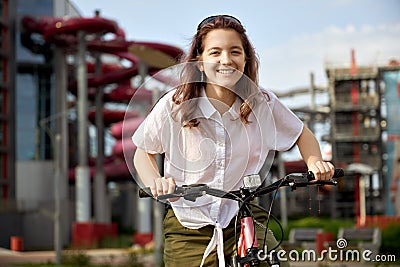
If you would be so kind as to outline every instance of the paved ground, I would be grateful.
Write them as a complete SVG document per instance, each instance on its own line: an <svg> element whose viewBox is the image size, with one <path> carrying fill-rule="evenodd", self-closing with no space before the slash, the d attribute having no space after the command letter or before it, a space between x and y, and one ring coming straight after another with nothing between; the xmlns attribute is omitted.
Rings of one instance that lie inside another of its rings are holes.
<svg viewBox="0 0 400 267"><path fill-rule="evenodd" d="M38 263L55 262L56 256L54 251L17 252L0 248L0 267L14 267L14 264L23 263ZM116 265L127 262L133 254L127 249L94 249L92 250L83 250L78 253L82 253L91 257L92 263L97 264L106 263L110 265ZM328 263L326 262L298 262L296 263L292 263L291 266L298 267L314 266L327 267L354 267L375 266L361 263L357 263L343 262L345 263L333 262ZM139 260L147 267L155 267L153 254L139 255ZM387 265L384 267L400 267L400 265ZM78 252L72 252L77 254Z"/></svg>
<svg viewBox="0 0 400 267"><path fill-rule="evenodd" d="M0 248L0 267L10 267L14 266L19 263L39 263L56 262L56 255L54 251L44 251L22 252L17 252L5 249ZM72 252L68 251L64 252L67 254L72 254L77 255L81 253L90 257L93 264L102 264L116 265L128 262L131 258L133 254L127 249L93 249L91 250L84 250ZM147 254L138 256L138 259L145 264L146 267L151 267L155 266L152 254Z"/></svg>

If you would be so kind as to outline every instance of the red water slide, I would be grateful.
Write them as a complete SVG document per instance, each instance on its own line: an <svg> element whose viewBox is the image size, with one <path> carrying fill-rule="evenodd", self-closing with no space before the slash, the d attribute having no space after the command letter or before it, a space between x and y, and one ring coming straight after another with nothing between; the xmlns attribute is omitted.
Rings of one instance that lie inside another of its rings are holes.
<svg viewBox="0 0 400 267"><path fill-rule="evenodd" d="M77 49L77 31L84 31L88 37L86 42L88 51L93 52L106 53L130 62L130 67L124 67L119 64L102 64L102 75L95 75L94 64L87 62L88 78L87 82L88 86L89 99L93 99L98 89L106 85L115 84L115 88L109 92L104 93L104 102L119 102L128 103L133 96L140 101L152 102L152 94L150 90L133 88L129 80L138 74L140 59L148 65L148 74L153 75L163 68L175 64L184 52L179 48L162 43L127 41L124 32L114 21L99 17L85 18L80 17L66 18L43 17L38 19L27 16L22 19L22 26L28 34L36 33L42 35L46 43L56 45L63 48L69 54L75 53ZM118 140L113 148L113 155L105 160L104 171L108 180L113 180L132 177L123 158L123 148L133 153L135 147L131 141L122 139L122 122L125 117L124 131L134 132L143 120L136 112L125 113L125 111L115 110L103 110L104 124L110 128L111 134ZM96 35L102 35L108 33L114 34L114 39L108 40L96 39ZM77 87L77 81L71 81L68 86L70 92L76 95ZM75 169L71 169L69 175L70 180L75 180ZM94 123L94 111L89 111L89 120ZM154 77L164 83L164 77L160 75ZM25 41L32 46L37 45L29 39ZM91 176L94 176L94 166L91 170Z"/></svg>

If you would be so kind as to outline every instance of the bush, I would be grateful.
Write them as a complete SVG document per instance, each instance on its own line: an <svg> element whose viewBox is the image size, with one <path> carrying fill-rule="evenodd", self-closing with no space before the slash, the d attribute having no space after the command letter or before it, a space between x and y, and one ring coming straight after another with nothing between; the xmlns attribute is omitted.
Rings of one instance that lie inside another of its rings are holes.
<svg viewBox="0 0 400 267"><path fill-rule="evenodd" d="M90 261L90 256L86 255L84 252L78 251L71 251L69 252L64 252L61 258L61 261L63 265L74 266L90 266L91 262Z"/></svg>
<svg viewBox="0 0 400 267"><path fill-rule="evenodd" d="M99 243L99 248L126 248L132 246L132 243L133 239L132 235L119 235L115 237L106 237L102 239Z"/></svg>
<svg viewBox="0 0 400 267"><path fill-rule="evenodd" d="M382 230L382 242L380 250L381 254L392 255L396 255L396 259L400 259L400 244L399 240L400 234L400 224L398 223L393 223L388 226Z"/></svg>

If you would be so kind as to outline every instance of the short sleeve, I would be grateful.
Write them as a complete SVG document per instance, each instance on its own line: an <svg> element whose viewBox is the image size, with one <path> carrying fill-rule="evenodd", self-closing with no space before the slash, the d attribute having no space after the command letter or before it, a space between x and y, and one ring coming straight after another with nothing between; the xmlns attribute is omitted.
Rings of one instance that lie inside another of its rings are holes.
<svg viewBox="0 0 400 267"><path fill-rule="evenodd" d="M275 149L278 151L284 151L288 150L295 145L303 129L304 124L293 112L278 99L276 95L269 91L268 90L269 99L270 97L269 105L271 109L274 121L276 134L276 145Z"/></svg>
<svg viewBox="0 0 400 267"><path fill-rule="evenodd" d="M160 154L165 152L166 145L169 141L170 135L170 127L171 109L170 100L172 94L168 93L159 100L145 119L132 136L132 140L136 147L143 150L148 153L155 154Z"/></svg>

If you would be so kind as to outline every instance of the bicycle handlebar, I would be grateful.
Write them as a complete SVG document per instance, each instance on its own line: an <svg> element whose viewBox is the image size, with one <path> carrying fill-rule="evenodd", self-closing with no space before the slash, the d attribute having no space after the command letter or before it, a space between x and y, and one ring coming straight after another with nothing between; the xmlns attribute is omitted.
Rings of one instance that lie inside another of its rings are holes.
<svg viewBox="0 0 400 267"><path fill-rule="evenodd" d="M327 180L316 180L312 172L302 173L292 173L287 175L283 178L267 186L257 188L251 195L255 197L269 193L276 190L281 187L288 186L294 191L297 187L303 187L311 185L317 185L321 186L328 185L336 185L337 183L336 178L344 177L344 173L343 169L335 169L333 179ZM211 188L205 184L193 184L189 185L177 186L174 192L170 194L161 195L156 198L159 200L165 200L171 198L182 197L187 200L194 202L197 198L206 195L208 195L236 200L240 199L242 195L241 190L227 192L222 190ZM139 190L139 198L153 197L150 188L146 187Z"/></svg>
<svg viewBox="0 0 400 267"><path fill-rule="evenodd" d="M250 201L255 197L273 192L277 193L277 190L281 187L287 186L294 190L298 187L303 187L311 185L323 186L326 185L337 185L335 178L339 178L344 176L344 169L336 169L331 180L316 180L312 172L302 173L291 173L271 184L267 186L261 186L261 181L258 175L252 175L243 177L243 186L240 190L227 192L219 189L211 188L205 184L194 184L190 185L176 186L173 193L158 196L156 200L166 200L170 198L182 197L187 200L195 202L198 197L206 195L216 196L215 197L232 199L240 202L239 211L237 216L240 217L241 228L240 237L237 237L237 225L238 219L236 219L235 226L235 238L237 245L236 255L232 255L232 262L233 266L257 266L262 261L267 261L270 266L278 266L274 264L280 261L274 258L277 254L272 254L266 259L261 260L259 256L259 252L267 253L275 250L281 244L283 237L283 229L281 226L281 240L276 247L271 250L263 252L255 241L254 218L249 209ZM150 188L148 187L139 190L139 197L153 197ZM271 214L272 203L269 211L259 207L263 210L268 213L268 217L266 227L268 229L269 218L270 214L274 218ZM249 224L249 217L252 218L253 224ZM265 230L264 241L264 248L267 232Z"/></svg>

